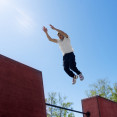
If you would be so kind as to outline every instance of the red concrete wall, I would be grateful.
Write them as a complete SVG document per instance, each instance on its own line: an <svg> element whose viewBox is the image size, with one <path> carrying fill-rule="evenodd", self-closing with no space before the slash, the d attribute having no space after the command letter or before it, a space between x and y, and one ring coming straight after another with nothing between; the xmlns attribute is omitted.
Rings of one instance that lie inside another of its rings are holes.
<svg viewBox="0 0 117 117"><path fill-rule="evenodd" d="M97 97L91 97L93 98L89 98L82 100L82 104L83 112L85 112L89 111L91 113L90 117L100 117L99 113L100 115L98 108L98 106ZM86 117L86 115L83 116Z"/></svg>
<svg viewBox="0 0 117 117"><path fill-rule="evenodd" d="M117 117L117 103L111 101L107 99L97 96L95 97L84 99L82 101L83 112L85 112L89 111L91 113L90 117ZM86 115L83 116L86 117Z"/></svg>
<svg viewBox="0 0 117 117"><path fill-rule="evenodd" d="M111 101L100 97L98 97L99 108L101 116L102 117L117 117L117 103Z"/></svg>
<svg viewBox="0 0 117 117"><path fill-rule="evenodd" d="M0 117L46 117L46 111L44 93L42 77L42 73L39 71L25 65L8 58L4 56L0 55Z"/></svg>

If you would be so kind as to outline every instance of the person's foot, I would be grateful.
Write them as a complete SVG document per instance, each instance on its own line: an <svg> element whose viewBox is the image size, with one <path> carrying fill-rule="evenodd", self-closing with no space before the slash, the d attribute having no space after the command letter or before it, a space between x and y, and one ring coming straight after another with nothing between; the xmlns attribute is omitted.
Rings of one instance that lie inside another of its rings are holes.
<svg viewBox="0 0 117 117"><path fill-rule="evenodd" d="M75 84L76 83L76 79L79 77L76 75L74 75L72 82L72 84Z"/></svg>
<svg viewBox="0 0 117 117"><path fill-rule="evenodd" d="M84 77L81 72L79 75L80 80L83 81L84 79Z"/></svg>

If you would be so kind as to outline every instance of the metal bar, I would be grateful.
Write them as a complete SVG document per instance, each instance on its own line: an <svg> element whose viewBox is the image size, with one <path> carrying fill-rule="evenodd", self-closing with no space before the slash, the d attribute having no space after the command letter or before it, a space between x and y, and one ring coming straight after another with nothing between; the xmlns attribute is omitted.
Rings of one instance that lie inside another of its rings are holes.
<svg viewBox="0 0 117 117"><path fill-rule="evenodd" d="M44 103L48 106L51 106L57 108L66 110L78 113L85 114L86 114L87 117L90 117L90 112L85 113L83 112L78 111L66 108L54 105L46 103Z"/></svg>

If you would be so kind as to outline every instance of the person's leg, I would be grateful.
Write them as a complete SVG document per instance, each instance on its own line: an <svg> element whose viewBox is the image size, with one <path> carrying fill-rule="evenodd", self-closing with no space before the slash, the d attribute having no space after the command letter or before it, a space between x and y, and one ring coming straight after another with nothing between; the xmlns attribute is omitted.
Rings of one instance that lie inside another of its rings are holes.
<svg viewBox="0 0 117 117"><path fill-rule="evenodd" d="M69 76L73 78L75 75L70 69L69 64L69 56L68 55L64 55L63 58L63 64L64 70Z"/></svg>
<svg viewBox="0 0 117 117"><path fill-rule="evenodd" d="M70 69L74 71L76 74L77 72L77 75L81 74L81 73L76 66L75 56L74 53L72 53L70 54L69 65Z"/></svg>
<svg viewBox="0 0 117 117"><path fill-rule="evenodd" d="M82 74L78 69L76 66L75 57L74 53L71 53L70 56L69 63L70 69L77 73L77 75L79 75L81 81L84 80L84 76Z"/></svg>

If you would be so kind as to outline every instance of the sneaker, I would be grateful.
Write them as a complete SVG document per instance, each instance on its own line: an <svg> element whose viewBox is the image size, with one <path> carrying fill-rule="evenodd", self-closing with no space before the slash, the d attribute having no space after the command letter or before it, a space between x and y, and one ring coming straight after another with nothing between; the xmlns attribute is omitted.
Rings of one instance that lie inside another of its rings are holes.
<svg viewBox="0 0 117 117"><path fill-rule="evenodd" d="M75 84L76 83L76 79L79 77L76 75L73 77L72 84Z"/></svg>
<svg viewBox="0 0 117 117"><path fill-rule="evenodd" d="M81 72L79 75L81 81L85 80L84 79L84 77Z"/></svg>

